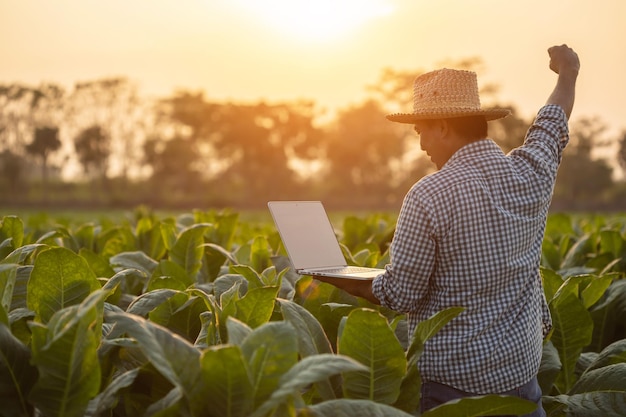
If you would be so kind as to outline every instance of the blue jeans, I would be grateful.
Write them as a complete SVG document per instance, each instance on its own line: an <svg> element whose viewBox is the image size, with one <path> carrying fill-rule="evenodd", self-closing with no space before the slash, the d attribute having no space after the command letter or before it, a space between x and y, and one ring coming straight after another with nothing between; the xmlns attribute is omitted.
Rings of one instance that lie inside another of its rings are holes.
<svg viewBox="0 0 626 417"><path fill-rule="evenodd" d="M420 409L422 413L437 406L452 400L477 395L465 392L446 385L431 381L422 380ZM545 417L546 415L541 404L541 399L542 393L537 381L536 376L527 383L515 389L497 394L502 395L508 395L515 396L532 401L537 404L537 408L533 413L525 415L524 417Z"/></svg>

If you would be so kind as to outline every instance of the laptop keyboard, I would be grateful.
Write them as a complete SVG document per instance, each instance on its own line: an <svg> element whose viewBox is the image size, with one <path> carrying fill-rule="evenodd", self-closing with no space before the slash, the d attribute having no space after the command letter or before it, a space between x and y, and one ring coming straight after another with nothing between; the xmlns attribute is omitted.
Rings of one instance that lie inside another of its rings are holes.
<svg viewBox="0 0 626 417"><path fill-rule="evenodd" d="M372 270L373 269L368 267L352 266L348 266L344 267L334 268L328 269L324 269L323 272L326 273L355 273L368 272Z"/></svg>

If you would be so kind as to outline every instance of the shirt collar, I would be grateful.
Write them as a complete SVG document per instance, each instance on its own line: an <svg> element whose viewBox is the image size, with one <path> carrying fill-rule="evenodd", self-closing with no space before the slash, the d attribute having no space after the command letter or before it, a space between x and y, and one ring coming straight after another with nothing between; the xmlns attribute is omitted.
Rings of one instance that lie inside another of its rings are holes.
<svg viewBox="0 0 626 417"><path fill-rule="evenodd" d="M496 152L501 153L503 152L500 148L493 140L487 138L469 143L458 150L451 156L442 169L446 168L448 166L470 159L474 159L483 155L492 154Z"/></svg>

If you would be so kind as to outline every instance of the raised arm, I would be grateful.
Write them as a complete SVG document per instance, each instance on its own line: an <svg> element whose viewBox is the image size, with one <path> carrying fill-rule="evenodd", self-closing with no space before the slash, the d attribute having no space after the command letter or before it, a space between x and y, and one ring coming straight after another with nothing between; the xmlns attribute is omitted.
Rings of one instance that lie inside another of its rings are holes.
<svg viewBox="0 0 626 417"><path fill-rule="evenodd" d="M550 60L550 69L558 74L557 84L545 104L552 104L559 105L565 112L568 120L573 108L575 96L575 86L580 67L578 55L567 45L564 44L559 46L554 46L548 49Z"/></svg>

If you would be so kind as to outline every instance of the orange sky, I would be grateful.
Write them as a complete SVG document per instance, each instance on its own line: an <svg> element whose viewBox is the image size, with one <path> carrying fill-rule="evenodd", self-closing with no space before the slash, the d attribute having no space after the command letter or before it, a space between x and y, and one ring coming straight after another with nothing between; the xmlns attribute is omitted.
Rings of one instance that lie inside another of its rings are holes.
<svg viewBox="0 0 626 417"><path fill-rule="evenodd" d="M555 78L549 70L546 49L553 44L567 43L578 51L582 64L577 101L573 117L598 116L616 133L626 129L626 0L537 0L515 1L493 0L56 0L0 0L0 83L23 82L36 85L43 81L60 83L69 87L75 82L111 76L126 76L140 84L140 92L146 95L168 95L178 88L203 89L208 99L227 99L253 101L264 99L273 101L306 98L331 109L359 102L366 94L365 86L376 81L383 67L401 70L434 70L442 61L480 56L485 64L479 81L500 84L499 101L516 104L527 118L531 116L547 97Z"/></svg>

